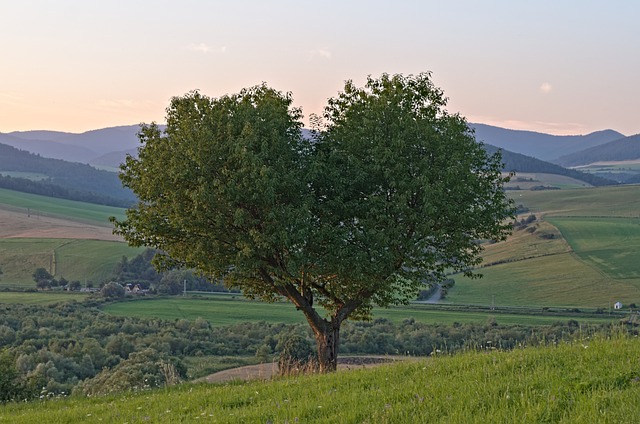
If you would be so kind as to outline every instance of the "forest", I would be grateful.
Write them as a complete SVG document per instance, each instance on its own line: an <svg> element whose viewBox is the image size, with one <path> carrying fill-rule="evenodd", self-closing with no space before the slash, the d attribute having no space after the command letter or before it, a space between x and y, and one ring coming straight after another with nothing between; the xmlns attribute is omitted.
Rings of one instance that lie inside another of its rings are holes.
<svg viewBox="0 0 640 424"><path fill-rule="evenodd" d="M89 165L42 157L4 144L0 144L0 187L30 193L120 207L127 207L133 204L135 197L132 192L122 187L117 173L103 170L99 170ZM20 172L35 173L45 177L42 181L8 175L12 172Z"/></svg>

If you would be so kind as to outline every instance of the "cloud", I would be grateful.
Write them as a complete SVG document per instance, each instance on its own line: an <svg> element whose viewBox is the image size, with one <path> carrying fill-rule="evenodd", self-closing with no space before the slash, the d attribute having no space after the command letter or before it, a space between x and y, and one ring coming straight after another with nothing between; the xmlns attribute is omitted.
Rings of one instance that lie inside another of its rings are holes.
<svg viewBox="0 0 640 424"><path fill-rule="evenodd" d="M331 51L325 48L318 48L320 49L316 49L308 51L308 60L311 61L315 59L316 58L318 58L326 60L330 60L332 56L332 55Z"/></svg>
<svg viewBox="0 0 640 424"><path fill-rule="evenodd" d="M226 53L228 47L224 46L218 48L214 48L204 43L199 43L197 44L192 44L187 47L187 49L191 51L198 52L206 54L211 52Z"/></svg>
<svg viewBox="0 0 640 424"><path fill-rule="evenodd" d="M553 88L551 84L547 82L545 82L540 85L539 89L543 94L547 94L551 92Z"/></svg>

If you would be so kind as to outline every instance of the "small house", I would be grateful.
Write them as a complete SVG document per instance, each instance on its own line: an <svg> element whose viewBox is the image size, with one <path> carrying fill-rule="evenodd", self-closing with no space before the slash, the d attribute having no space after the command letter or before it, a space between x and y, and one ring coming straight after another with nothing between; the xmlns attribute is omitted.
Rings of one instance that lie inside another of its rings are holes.
<svg viewBox="0 0 640 424"><path fill-rule="evenodd" d="M618 301L614 305L614 309L618 310L622 309L623 305L622 303Z"/></svg>

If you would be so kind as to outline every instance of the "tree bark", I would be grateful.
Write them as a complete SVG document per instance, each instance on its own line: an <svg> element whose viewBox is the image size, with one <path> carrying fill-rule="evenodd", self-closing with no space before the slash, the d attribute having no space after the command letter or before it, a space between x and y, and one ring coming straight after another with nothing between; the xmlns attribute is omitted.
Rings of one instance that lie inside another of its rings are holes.
<svg viewBox="0 0 640 424"><path fill-rule="evenodd" d="M319 373L325 373L332 372L337 370L337 364L339 340L340 323L334 322L324 321L324 325L320 328L312 327L315 335L316 340L319 366Z"/></svg>

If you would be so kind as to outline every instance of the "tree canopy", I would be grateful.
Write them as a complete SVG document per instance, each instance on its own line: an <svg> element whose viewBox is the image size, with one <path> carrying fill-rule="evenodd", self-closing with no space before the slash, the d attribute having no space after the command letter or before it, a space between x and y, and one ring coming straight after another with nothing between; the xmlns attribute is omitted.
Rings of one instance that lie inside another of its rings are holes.
<svg viewBox="0 0 640 424"><path fill-rule="evenodd" d="M167 110L167 126L164 133L155 125L142 126L138 159L129 156L122 167L121 180L140 198L137 206L128 210L126 221L115 222L115 231L133 245L155 247L166 253L161 264L188 266L241 289L246 296L270 300L284 296L303 312L316 336L321 371L335 370L340 326L344 320L369 318L373 305L385 306L408 301L425 285L441 280L447 271L469 272L480 261L481 239L502 240L508 233L512 206L504 194L499 153L490 157L476 140L463 117L445 111L446 99L441 90L434 86L427 72L414 76L384 75L359 88L348 80L342 92L328 102L323 118L310 139L302 136L302 110L293 107L292 96L262 85L215 99L193 92L173 98Z"/></svg>

